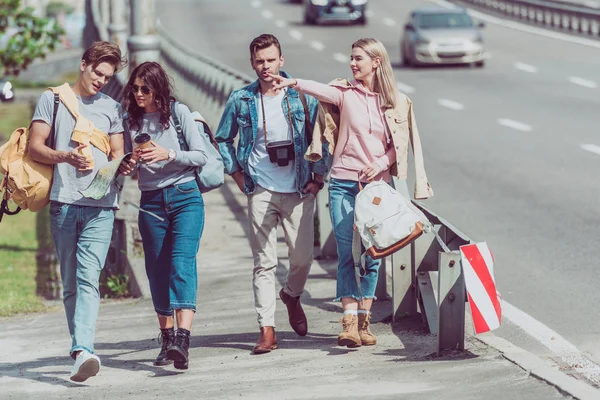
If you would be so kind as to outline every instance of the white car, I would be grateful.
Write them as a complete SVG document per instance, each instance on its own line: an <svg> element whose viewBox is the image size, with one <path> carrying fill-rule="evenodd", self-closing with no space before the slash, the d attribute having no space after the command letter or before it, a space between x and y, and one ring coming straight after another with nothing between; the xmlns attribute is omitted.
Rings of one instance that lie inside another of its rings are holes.
<svg viewBox="0 0 600 400"><path fill-rule="evenodd" d="M433 64L472 64L483 68L485 60L489 56L484 52L483 39L480 29L484 27L484 23L480 23L476 26L466 10L461 8L450 9L440 8L422 8L412 11L404 29L404 33L400 43L402 62L405 66L415 66Z"/></svg>

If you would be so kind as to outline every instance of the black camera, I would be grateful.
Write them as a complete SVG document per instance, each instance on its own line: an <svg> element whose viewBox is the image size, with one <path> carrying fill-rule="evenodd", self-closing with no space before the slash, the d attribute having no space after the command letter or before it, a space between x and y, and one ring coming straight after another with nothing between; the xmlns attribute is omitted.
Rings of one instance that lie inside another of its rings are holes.
<svg viewBox="0 0 600 400"><path fill-rule="evenodd" d="M287 166L290 161L294 160L295 156L293 141L291 140L281 140L279 141L269 142L266 146L269 157L270 162L275 163L279 166Z"/></svg>

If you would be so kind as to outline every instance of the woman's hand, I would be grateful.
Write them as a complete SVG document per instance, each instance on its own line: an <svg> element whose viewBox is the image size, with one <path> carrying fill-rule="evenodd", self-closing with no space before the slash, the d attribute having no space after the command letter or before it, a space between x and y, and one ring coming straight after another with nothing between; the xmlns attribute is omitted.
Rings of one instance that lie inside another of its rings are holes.
<svg viewBox="0 0 600 400"><path fill-rule="evenodd" d="M141 149L136 150L137 154L137 158L139 162L149 165L155 163L159 161L164 161L168 160L168 149L158 145L154 141L150 141L153 147Z"/></svg>
<svg viewBox="0 0 600 400"><path fill-rule="evenodd" d="M369 182L372 182L374 178L382 172L382 168L381 168L376 161L369 166L366 167L361 170L359 175L359 179L366 177Z"/></svg>
<svg viewBox="0 0 600 400"><path fill-rule="evenodd" d="M275 90L279 90L284 88L287 87L294 87L297 83L298 82L294 79L286 78L280 75L275 75L270 73L268 74L272 79L273 77L273 87Z"/></svg>

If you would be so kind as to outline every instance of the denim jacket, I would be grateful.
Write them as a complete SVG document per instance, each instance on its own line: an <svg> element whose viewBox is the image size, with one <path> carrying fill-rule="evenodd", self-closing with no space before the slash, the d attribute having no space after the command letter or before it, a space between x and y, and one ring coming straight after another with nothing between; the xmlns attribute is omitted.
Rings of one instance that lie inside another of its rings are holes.
<svg viewBox="0 0 600 400"><path fill-rule="evenodd" d="M226 172L230 175L242 169L244 176L246 194L251 194L255 191L257 183L257 177L249 173L248 160L255 142L259 125L256 98L259 88L258 80L248 85L232 92L227 102L216 133L215 138L218 143L220 152L223 158ZM312 179L312 174L325 175L328 169L328 154L326 144L323 144L323 158L314 163L305 160L304 155L310 144L312 132L305 132L305 117L304 108L298 92L288 87L286 94L289 100L290 112L292 121L291 125L293 130L295 155L296 188L301 197L307 196L301 192ZM311 125L314 125L318 109L318 102L313 96L305 96L310 116ZM284 115L288 119L288 102L284 100L282 104ZM236 150L234 146L234 141L239 132L239 137ZM290 77L285 72L281 71L281 76Z"/></svg>

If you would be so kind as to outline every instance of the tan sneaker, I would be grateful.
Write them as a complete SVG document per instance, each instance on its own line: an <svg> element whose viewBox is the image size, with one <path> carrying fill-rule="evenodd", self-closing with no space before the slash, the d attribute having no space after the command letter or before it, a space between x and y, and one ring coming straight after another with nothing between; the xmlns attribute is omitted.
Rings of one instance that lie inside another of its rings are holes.
<svg viewBox="0 0 600 400"><path fill-rule="evenodd" d="M375 335L370 331L370 324L371 314L358 314L358 332L362 345L368 346L377 344L377 339Z"/></svg>
<svg viewBox="0 0 600 400"><path fill-rule="evenodd" d="M346 346L350 348L359 347L361 346L361 339L358 332L358 319L356 315L348 314L341 319L343 330L338 337L338 346Z"/></svg>

